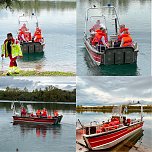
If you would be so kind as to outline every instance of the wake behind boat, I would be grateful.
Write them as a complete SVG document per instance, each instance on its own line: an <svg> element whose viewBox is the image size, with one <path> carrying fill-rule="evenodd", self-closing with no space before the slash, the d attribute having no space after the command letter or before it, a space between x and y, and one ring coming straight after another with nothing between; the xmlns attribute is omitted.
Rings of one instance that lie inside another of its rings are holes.
<svg viewBox="0 0 152 152"><path fill-rule="evenodd" d="M113 114L110 120L106 122L102 122L102 123L94 121L89 124L91 125L82 125L80 121L79 122L80 125L78 126L76 130L77 136L77 143L78 143L91 150L101 150L108 149L113 147L119 143L123 141L129 137L134 135L137 132L142 129L143 123L143 115L142 117L143 108L141 104L141 118L139 119L135 119L127 118L127 117L123 115L122 108L122 106L116 107L113 108Z"/></svg>
<svg viewBox="0 0 152 152"><path fill-rule="evenodd" d="M60 123L62 119L63 115L59 115L57 111L54 111L53 116L50 115L44 107L43 110L38 109L35 114L30 110L28 109L32 109L31 106L32 105L27 105L27 111L26 109L22 104L21 107L21 112L19 113L17 113L15 109L15 105L16 104L12 103L13 114L12 118L13 116L13 122L16 123L28 123L43 124L55 125Z"/></svg>
<svg viewBox="0 0 152 152"><path fill-rule="evenodd" d="M104 6L100 8L96 8L96 5L92 8L87 9L86 14L85 22L84 43L87 51L90 57L93 61L95 64L100 65L123 64L129 64L136 63L137 61L138 47L137 43L133 42L129 32L128 33L128 28L124 27L123 32L121 28L122 25L120 25L117 13L115 7L109 4L108 6ZM112 18L110 21L109 28L108 30L107 25L108 25L107 20L111 14ZM113 26L112 24L116 25L113 32ZM108 38L108 34L114 33L111 35L109 35L109 40ZM114 20L114 23L111 23L111 21L112 20ZM102 38L103 37L106 39L102 40ZM93 24L96 22L95 26Z"/></svg>

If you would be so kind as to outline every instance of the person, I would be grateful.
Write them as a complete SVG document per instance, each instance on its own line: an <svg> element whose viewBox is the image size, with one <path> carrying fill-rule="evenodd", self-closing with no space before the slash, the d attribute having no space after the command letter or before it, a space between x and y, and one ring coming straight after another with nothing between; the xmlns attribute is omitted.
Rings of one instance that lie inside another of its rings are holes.
<svg viewBox="0 0 152 152"><path fill-rule="evenodd" d="M18 40L21 42L28 42L32 40L31 36L31 32L30 34L28 27L27 29L25 22L19 30L18 36Z"/></svg>
<svg viewBox="0 0 152 152"><path fill-rule="evenodd" d="M41 110L39 108L36 112L36 116L39 117L41 117Z"/></svg>
<svg viewBox="0 0 152 152"><path fill-rule="evenodd" d="M34 42L43 42L42 32L40 28L38 27L37 26L33 37L34 38Z"/></svg>
<svg viewBox="0 0 152 152"><path fill-rule="evenodd" d="M25 107L22 107L21 110L21 117L25 117L27 113Z"/></svg>
<svg viewBox="0 0 152 152"><path fill-rule="evenodd" d="M30 117L34 117L33 111L31 114L30 112Z"/></svg>
<svg viewBox="0 0 152 152"><path fill-rule="evenodd" d="M17 59L18 57L22 57L23 56L22 53L20 45L17 40L14 39L12 33L8 33L7 36L7 38L4 42L1 49L2 49L2 53L1 55L2 59L5 55L5 58L9 57L10 59L10 63L7 75L9 75L13 73L19 73L20 70L19 69L17 66Z"/></svg>
<svg viewBox="0 0 152 152"><path fill-rule="evenodd" d="M124 34L124 31L128 31L129 34L129 30L130 29L126 28L127 27L123 24L119 26L119 32L118 37L116 42L114 42L114 47L120 47L121 42L123 34Z"/></svg>
<svg viewBox="0 0 152 152"><path fill-rule="evenodd" d="M54 116L57 117L59 116L57 115L59 115L57 110L54 111Z"/></svg>
<svg viewBox="0 0 152 152"><path fill-rule="evenodd" d="M26 24L24 23L21 28L20 30L24 32L29 30L26 26Z"/></svg>
<svg viewBox="0 0 152 152"><path fill-rule="evenodd" d="M97 20L95 25L93 25L93 26L90 30L90 32L94 31L94 32L99 29L101 28L100 21L101 20Z"/></svg>
<svg viewBox="0 0 152 152"><path fill-rule="evenodd" d="M106 31L103 27L101 28L99 29L101 30L97 30L94 38L92 42L92 45L97 45L98 44L103 51L106 47L109 48L108 41L108 39Z"/></svg>
<svg viewBox="0 0 152 152"><path fill-rule="evenodd" d="M129 30L124 30L124 34L122 34L121 42L120 47L123 47L132 46L133 43L132 38L129 32L127 31Z"/></svg>
<svg viewBox="0 0 152 152"><path fill-rule="evenodd" d="M44 108L43 107L42 113L42 117L47 117L47 110Z"/></svg>

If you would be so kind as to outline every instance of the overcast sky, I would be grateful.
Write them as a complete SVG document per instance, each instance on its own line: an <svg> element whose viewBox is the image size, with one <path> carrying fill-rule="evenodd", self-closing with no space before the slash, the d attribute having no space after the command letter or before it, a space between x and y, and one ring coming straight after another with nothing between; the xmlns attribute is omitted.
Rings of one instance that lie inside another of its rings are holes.
<svg viewBox="0 0 152 152"><path fill-rule="evenodd" d="M152 78L148 77L78 77L77 80L77 105L104 105L110 105L124 103L128 103L129 100L135 100L135 101L139 100L143 100L142 103L145 104L152 104Z"/></svg>
<svg viewBox="0 0 152 152"><path fill-rule="evenodd" d="M43 89L47 86L53 85L53 86L63 89L67 90L71 90L75 88L76 88L75 77L1 77L0 80L0 89L5 89L7 86L11 88L17 88L15 87L22 89L26 88L31 91L37 88L38 89Z"/></svg>

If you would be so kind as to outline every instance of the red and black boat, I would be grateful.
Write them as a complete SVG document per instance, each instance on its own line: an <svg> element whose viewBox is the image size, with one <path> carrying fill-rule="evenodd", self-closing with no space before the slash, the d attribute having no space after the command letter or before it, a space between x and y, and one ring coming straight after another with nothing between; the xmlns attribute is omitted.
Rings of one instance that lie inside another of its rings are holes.
<svg viewBox="0 0 152 152"><path fill-rule="evenodd" d="M82 143L82 139L83 139L85 147L86 147L91 150L102 150L111 148L119 143L123 141L129 137L135 134L140 130L141 130L144 122L143 123L143 118L142 113L143 109L141 105L141 119L133 119L127 118L120 113L122 110L122 106L120 106L118 111L119 115L114 114L110 120L111 121L103 122L104 123L91 122L90 125L81 125L81 128L77 128L77 134L81 135L84 138L80 139L80 137L77 142L80 143ZM115 106L114 108L116 109Z"/></svg>
<svg viewBox="0 0 152 152"><path fill-rule="evenodd" d="M18 122L23 123L34 123L38 124L36 123L42 124L46 124L55 125L60 123L62 119L63 116L62 115L56 116L54 116L50 118L46 118L34 116L35 117L28 116L24 116L24 117L16 115L17 116L13 116L13 122L16 123L16 122L20 123Z"/></svg>
<svg viewBox="0 0 152 152"><path fill-rule="evenodd" d="M12 105L13 106L11 106L13 110L13 123L27 123L42 124L46 124L53 125L60 124L61 121L63 117L63 115L59 115L57 111L54 112L53 116L47 114L45 117L42 115L37 116L36 114L32 114L34 113L30 110L28 109L33 109L31 107L31 105L27 105L27 109L29 110L27 110L26 114L23 115L22 112L18 113L17 113L15 109L15 106L14 101ZM21 108L23 108L23 105L21 105Z"/></svg>
<svg viewBox="0 0 152 152"><path fill-rule="evenodd" d="M137 62L138 47L137 43L133 42L131 46L122 47L118 47L114 46L115 41L117 41L118 35L118 31L120 24L119 25L119 20L115 7L110 5L106 6L105 6L98 8L95 6L88 9L87 9L86 13L85 22L84 43L87 51L90 57L95 64L99 66L99 65L126 64L132 64ZM103 45L101 48L101 45L97 44L96 46L92 45L92 43L91 42L95 34L95 32L91 32L90 30L93 25L97 20L101 21L102 22L104 27L111 35L109 35L109 39L108 43L111 45L107 48L106 46L103 50ZM107 29L107 22L106 18L110 19L109 18L109 16L113 16L112 17L109 24L109 29ZM113 30L114 28L111 26L115 25L115 33ZM114 20L114 23L111 24L111 20Z"/></svg>

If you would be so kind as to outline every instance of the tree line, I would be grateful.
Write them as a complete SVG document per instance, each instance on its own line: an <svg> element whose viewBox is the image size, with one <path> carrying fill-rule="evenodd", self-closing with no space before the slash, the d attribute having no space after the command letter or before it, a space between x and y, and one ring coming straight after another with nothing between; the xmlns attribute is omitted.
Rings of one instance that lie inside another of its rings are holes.
<svg viewBox="0 0 152 152"><path fill-rule="evenodd" d="M14 100L21 101L36 101L53 102L76 102L76 89L74 89L71 91L67 90L63 90L55 87L53 86L48 86L50 87L46 87L44 90L40 89L36 89L32 91L30 91L25 87L24 89L14 88L10 88L8 87L4 90L0 90L0 100L11 100L16 101Z"/></svg>

